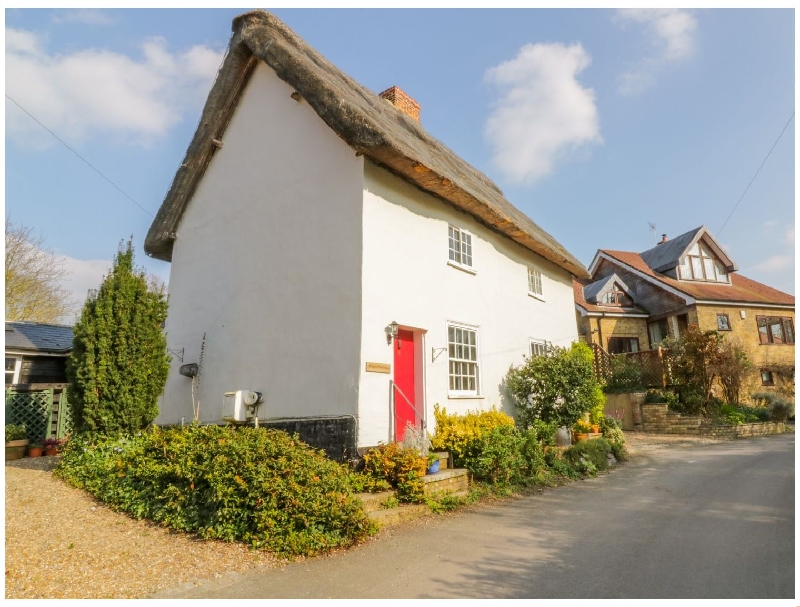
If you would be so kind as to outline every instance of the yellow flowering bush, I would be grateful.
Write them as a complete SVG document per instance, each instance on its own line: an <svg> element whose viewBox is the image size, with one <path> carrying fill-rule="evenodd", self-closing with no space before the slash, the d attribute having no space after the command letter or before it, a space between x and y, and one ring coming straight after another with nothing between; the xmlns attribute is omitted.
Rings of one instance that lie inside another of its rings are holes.
<svg viewBox="0 0 800 607"><path fill-rule="evenodd" d="M474 451L478 446L482 438L496 428L504 426L515 427L515 422L512 417L493 408L487 411L468 412L464 414L448 414L445 407L441 407L437 403L434 407L434 413L436 424L435 435L431 437L431 449L438 451L447 451L452 455L454 464L458 465L467 458L477 455Z"/></svg>

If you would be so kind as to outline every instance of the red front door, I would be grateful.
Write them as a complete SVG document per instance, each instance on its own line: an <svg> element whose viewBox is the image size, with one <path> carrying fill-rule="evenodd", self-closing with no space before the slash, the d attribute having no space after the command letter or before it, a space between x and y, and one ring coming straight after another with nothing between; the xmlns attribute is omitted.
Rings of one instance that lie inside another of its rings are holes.
<svg viewBox="0 0 800 607"><path fill-rule="evenodd" d="M394 349L395 415L395 441L403 441L407 424L417 427L421 425L421 420L415 411L415 389L414 336L412 331L404 330L399 330L393 344Z"/></svg>

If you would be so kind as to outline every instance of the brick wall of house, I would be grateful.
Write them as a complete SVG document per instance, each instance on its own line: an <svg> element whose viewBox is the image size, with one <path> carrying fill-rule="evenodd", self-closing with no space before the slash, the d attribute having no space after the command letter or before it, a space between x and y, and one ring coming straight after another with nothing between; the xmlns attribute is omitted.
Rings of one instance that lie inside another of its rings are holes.
<svg viewBox="0 0 800 607"><path fill-rule="evenodd" d="M718 330L717 318L718 314L727 314L731 331L719 331L726 339L737 338L745 347L749 358L753 363L755 368L746 382L743 391L746 397L757 391L778 391L794 393L793 385L789 387L773 372L775 386L762 385L760 369L776 365L794 364L795 356L795 346L786 344L761 344L756 320L756 316L769 316L790 317L794 325L794 310L790 308L778 309L739 307L732 305L698 305L695 306L695 322L702 330ZM741 318L741 311L745 312L745 319ZM693 322L691 313L689 322Z"/></svg>
<svg viewBox="0 0 800 607"><path fill-rule="evenodd" d="M598 343L607 351L609 337L634 337L639 339L639 350L649 350L647 331L647 318L586 317L582 317L579 322L586 331L586 343ZM599 328L599 332L591 332Z"/></svg>

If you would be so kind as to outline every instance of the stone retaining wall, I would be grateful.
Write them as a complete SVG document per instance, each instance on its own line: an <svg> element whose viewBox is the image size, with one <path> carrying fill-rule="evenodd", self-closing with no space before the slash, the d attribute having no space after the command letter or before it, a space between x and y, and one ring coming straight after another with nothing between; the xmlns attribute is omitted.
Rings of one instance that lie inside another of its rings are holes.
<svg viewBox="0 0 800 607"><path fill-rule="evenodd" d="M641 405L643 428L646 433L675 434L685 434L698 435L711 438L736 438L771 435L785 432L785 424L781 422L760 422L737 425L720 425L704 422L700 416L690 416L668 411L668 405L659 403Z"/></svg>

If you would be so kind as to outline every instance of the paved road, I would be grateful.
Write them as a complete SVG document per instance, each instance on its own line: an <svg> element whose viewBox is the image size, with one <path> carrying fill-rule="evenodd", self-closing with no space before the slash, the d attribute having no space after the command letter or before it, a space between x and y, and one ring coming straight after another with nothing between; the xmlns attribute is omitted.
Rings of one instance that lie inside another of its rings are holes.
<svg viewBox="0 0 800 607"><path fill-rule="evenodd" d="M367 544L349 552L288 565L284 569L249 573L158 593L158 597L237 598L490 598L794 598L794 435L782 435L714 445L659 448L642 452L631 463L596 479L582 481L538 495L442 517L432 517L382 533Z"/></svg>

